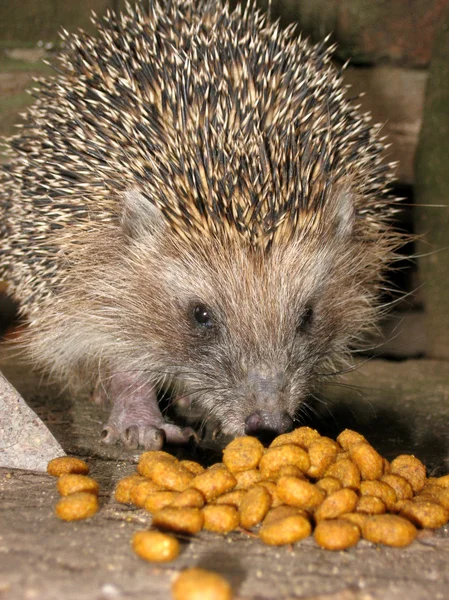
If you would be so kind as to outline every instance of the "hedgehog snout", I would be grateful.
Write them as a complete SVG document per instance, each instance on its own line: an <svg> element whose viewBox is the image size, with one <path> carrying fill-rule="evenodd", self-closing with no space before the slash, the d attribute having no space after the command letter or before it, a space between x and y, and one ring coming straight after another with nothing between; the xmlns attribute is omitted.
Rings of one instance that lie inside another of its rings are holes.
<svg viewBox="0 0 449 600"><path fill-rule="evenodd" d="M257 410L245 419L245 435L251 435L264 433L279 434L290 431L293 427L293 421L286 411L276 411L272 412L261 410Z"/></svg>
<svg viewBox="0 0 449 600"><path fill-rule="evenodd" d="M251 399L251 403L255 409L245 420L245 433L249 435L269 432L278 434L290 430L293 426L293 421L287 411L283 409L281 400L285 386L285 371L266 366L262 366L258 368L249 370L246 379L246 396Z"/></svg>

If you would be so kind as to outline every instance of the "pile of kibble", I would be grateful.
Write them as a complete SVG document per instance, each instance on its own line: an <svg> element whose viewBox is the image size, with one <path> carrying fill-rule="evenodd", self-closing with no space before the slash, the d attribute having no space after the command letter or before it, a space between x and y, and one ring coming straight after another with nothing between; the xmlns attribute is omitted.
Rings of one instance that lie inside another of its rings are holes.
<svg viewBox="0 0 449 600"><path fill-rule="evenodd" d="M271 545L292 544L313 534L318 545L329 550L343 550L355 545L361 538L394 547L406 546L416 538L418 528L436 529L449 521L449 476L427 478L425 466L414 456L402 455L389 462L374 449L360 433L344 430L335 441L308 427L302 427L290 433L279 435L266 449L257 438L247 436L234 439L223 451L223 461L206 469L197 462L179 459L163 451L146 452L140 456L136 474L124 478L117 485L115 497L118 502L134 504L152 514L152 530L136 532L132 542L135 552L146 560L160 562L176 559L179 552L179 542L172 534L195 534L203 529L224 535L235 530L257 534L263 543ZM87 474L87 465L78 459L60 458L49 463L49 473L59 476L58 489L62 497L56 507L56 513L61 519L70 520L92 516L98 508L97 500L98 486ZM199 584L195 578L205 579L204 571L193 569L183 574L197 590ZM174 598L190 598L181 588L181 594L174 593Z"/></svg>

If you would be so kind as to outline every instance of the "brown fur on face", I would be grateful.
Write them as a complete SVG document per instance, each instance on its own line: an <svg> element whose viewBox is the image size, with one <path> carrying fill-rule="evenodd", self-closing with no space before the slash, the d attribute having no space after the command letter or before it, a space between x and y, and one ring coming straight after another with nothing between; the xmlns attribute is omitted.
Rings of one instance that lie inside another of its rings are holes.
<svg viewBox="0 0 449 600"><path fill-rule="evenodd" d="M341 360L374 320L376 291L379 285L386 248L394 238L387 235L375 242L363 237L355 221L342 214L342 210L351 212L351 197L345 192L328 199L327 213L319 226L311 225L299 231L289 243L274 244L266 251L225 238L201 238L187 243L170 231L161 212L139 213L138 205L133 218L146 220L146 227L111 227L108 236L94 232L83 237L83 252L77 247L67 248L67 259L73 261L67 284L57 303L51 302L40 315L33 346L37 355L65 379L78 367L84 378L92 381L99 375L107 378L109 371L139 372L141 382L180 384L205 414L219 421L225 433L243 434L245 419L257 410L284 411L293 417L309 391L331 367L334 359ZM195 322L192 311L196 305L206 306L211 316L212 327L203 328ZM270 393L259 395L250 385L250 374L262 374ZM133 191L133 202L145 202L139 191Z"/></svg>

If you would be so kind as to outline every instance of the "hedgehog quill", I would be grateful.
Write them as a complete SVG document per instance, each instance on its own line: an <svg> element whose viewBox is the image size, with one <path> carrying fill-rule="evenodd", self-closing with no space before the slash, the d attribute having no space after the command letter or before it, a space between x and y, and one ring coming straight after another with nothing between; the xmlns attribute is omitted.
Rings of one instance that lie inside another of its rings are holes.
<svg viewBox="0 0 449 600"><path fill-rule="evenodd" d="M23 340L37 365L64 385L88 385L96 398L109 401L112 410L103 432L105 442L156 449L166 441L182 443L191 437L191 429L166 421L157 404L156 389L171 384L207 417L219 421L224 434L255 434L266 429L278 433L288 430L310 391L335 372L376 321L384 274L402 240L391 224L396 200L388 195L394 168L387 161L379 129L347 97L341 74L331 63L333 48L324 43L314 46L272 23L254 7L230 9L216 0L150 0L96 21L97 36L63 33L65 46L53 78L40 81L34 105L27 111L19 133L9 140L10 161L0 174L0 278L5 278L29 325Z"/></svg>

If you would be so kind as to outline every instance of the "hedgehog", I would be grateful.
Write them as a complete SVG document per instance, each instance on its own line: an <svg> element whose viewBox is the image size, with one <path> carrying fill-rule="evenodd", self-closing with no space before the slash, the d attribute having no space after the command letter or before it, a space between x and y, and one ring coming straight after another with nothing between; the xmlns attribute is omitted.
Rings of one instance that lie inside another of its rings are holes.
<svg viewBox="0 0 449 600"><path fill-rule="evenodd" d="M39 80L34 105L28 110L17 134L8 141L10 159L0 174L0 278L5 279L28 325L23 341L35 365L64 386L85 386L97 401L110 405L110 416L101 433L106 444L120 441L129 447L160 448L163 443L185 443L195 434L191 428L165 417L158 403L158 391L170 387L207 421L218 423L223 434L234 436L289 431L321 383L335 378L378 320L385 274L403 240L392 224L397 199L391 193L395 165L387 162L380 128L354 104L332 59L335 49L327 40L315 45L273 22L253 5L233 9L217 0L151 0L95 20L96 35L62 33L64 45L51 79Z"/></svg>

